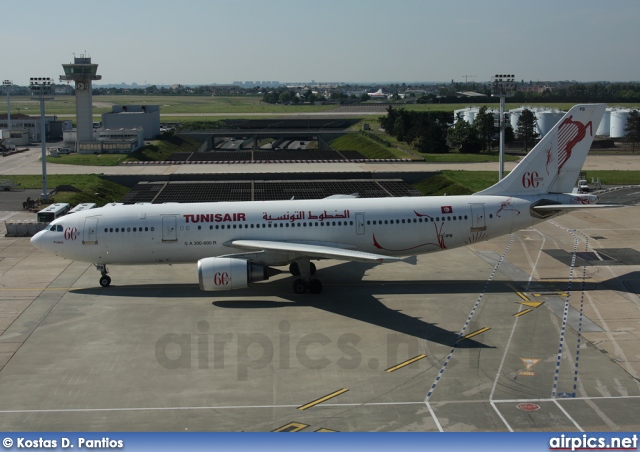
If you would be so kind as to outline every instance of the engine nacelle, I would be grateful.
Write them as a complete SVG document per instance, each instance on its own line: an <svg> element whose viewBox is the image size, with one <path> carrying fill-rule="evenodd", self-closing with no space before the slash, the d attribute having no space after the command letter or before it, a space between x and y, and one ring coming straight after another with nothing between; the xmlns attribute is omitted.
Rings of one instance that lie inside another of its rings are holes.
<svg viewBox="0 0 640 452"><path fill-rule="evenodd" d="M250 283L268 279L268 267L252 263L248 260L233 258L213 258L203 258L198 261L198 274L200 289L204 291L220 291L246 288Z"/></svg>

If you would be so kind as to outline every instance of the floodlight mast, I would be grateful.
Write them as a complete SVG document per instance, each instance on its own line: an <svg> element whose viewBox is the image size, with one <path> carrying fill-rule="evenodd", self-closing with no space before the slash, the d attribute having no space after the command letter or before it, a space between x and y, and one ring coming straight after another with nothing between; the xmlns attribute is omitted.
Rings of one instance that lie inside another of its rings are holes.
<svg viewBox="0 0 640 452"><path fill-rule="evenodd" d="M492 97L500 97L499 125L500 133L499 164L499 180L503 180L504 175L505 135L506 124L505 111L505 98L512 95L515 90L515 75L507 75L499 74L492 77Z"/></svg>
<svg viewBox="0 0 640 452"><path fill-rule="evenodd" d="M13 84L11 80L5 80L1 83L6 91L7 97L7 119L8 123L7 126L10 133L11 131L11 123L10 102L10 88Z"/></svg>
<svg viewBox="0 0 640 452"><path fill-rule="evenodd" d="M40 102L41 126L40 130L41 140L42 179L43 183L41 198L42 202L47 202L49 198L47 187L46 160L46 139L45 116L45 100L52 100L51 93L53 88L52 83L52 79L47 77L32 77L30 80L31 95L38 98Z"/></svg>

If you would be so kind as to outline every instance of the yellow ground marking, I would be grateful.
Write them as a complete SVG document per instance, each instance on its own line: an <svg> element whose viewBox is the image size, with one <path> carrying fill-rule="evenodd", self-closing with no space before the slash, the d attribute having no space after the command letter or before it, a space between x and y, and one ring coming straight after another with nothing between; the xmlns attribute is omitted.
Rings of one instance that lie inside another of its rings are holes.
<svg viewBox="0 0 640 452"><path fill-rule="evenodd" d="M458 339L457 342L460 342L466 339L468 339L485 332L491 329L490 327L484 327Z"/></svg>
<svg viewBox="0 0 640 452"><path fill-rule="evenodd" d="M319 404L328 400L344 393L348 391L347 387L339 390L327 395L313 401L307 404L301 406L296 409L300 410L305 410Z"/></svg>
<svg viewBox="0 0 640 452"><path fill-rule="evenodd" d="M276 429L272 431L275 432L297 432L302 430L309 426L308 424L299 423L295 422L290 423Z"/></svg>
<svg viewBox="0 0 640 452"><path fill-rule="evenodd" d="M413 358L407 360L395 366L389 368L384 371L386 372L392 372L406 366L426 357L428 355L420 354Z"/></svg>
<svg viewBox="0 0 640 452"><path fill-rule="evenodd" d="M530 308L523 311L521 311L513 315L514 316L518 317L528 313L532 311L534 309Z"/></svg>
<svg viewBox="0 0 640 452"><path fill-rule="evenodd" d="M543 302L535 302L531 301L533 302L520 302L519 304L533 308L536 308L545 303Z"/></svg>

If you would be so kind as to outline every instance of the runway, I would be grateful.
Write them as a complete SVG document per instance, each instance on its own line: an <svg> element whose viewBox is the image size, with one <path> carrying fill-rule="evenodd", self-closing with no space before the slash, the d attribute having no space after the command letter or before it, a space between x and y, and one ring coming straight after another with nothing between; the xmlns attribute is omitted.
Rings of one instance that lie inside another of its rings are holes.
<svg viewBox="0 0 640 452"><path fill-rule="evenodd" d="M104 290L98 284L99 274L92 266L51 257L31 247L26 238L0 238L0 421L6 431L504 431L631 431L640 428L636 413L640 411L640 276L640 210L636 207L573 213L495 240L402 262L375 266L324 260L316 264L325 289L321 295L293 295L290 276L287 272L247 289L213 296L198 289L196 265L111 267L112 286Z"/></svg>

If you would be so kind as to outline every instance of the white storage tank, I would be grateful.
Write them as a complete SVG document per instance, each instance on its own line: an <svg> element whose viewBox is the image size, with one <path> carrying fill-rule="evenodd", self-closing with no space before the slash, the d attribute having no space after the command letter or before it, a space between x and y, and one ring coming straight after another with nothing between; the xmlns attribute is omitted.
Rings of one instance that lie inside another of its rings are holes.
<svg viewBox="0 0 640 452"><path fill-rule="evenodd" d="M595 135L602 136L610 136L610 126L611 114L612 110L611 108L607 108L602 118L598 128Z"/></svg>
<svg viewBox="0 0 640 452"><path fill-rule="evenodd" d="M469 108L463 112L463 116L464 120L470 124L472 124L478 111L478 110L474 108L474 109Z"/></svg>
<svg viewBox="0 0 640 452"><path fill-rule="evenodd" d="M537 119L537 130L541 137L547 134L557 123L564 115L565 113L560 111L554 110L546 110L544 111L535 112Z"/></svg>
<svg viewBox="0 0 640 452"><path fill-rule="evenodd" d="M526 107L521 107L519 108L510 110L509 112L510 116L510 120L511 126L514 131L516 131L518 127L518 121L522 112Z"/></svg>
<svg viewBox="0 0 640 452"><path fill-rule="evenodd" d="M626 126L630 111L631 110L625 109L621 109L612 111L610 117L610 138L623 138L626 134L624 130Z"/></svg>
<svg viewBox="0 0 640 452"><path fill-rule="evenodd" d="M458 114L460 114L460 117L464 119L464 112L468 109L460 109L458 110L454 110L454 124L457 122L458 118Z"/></svg>

